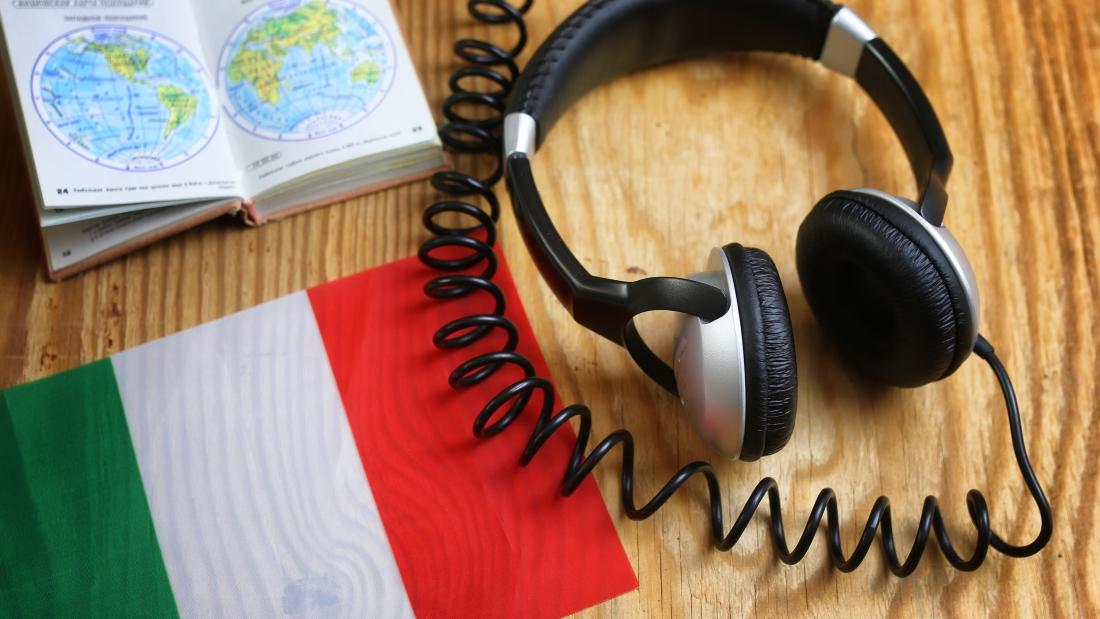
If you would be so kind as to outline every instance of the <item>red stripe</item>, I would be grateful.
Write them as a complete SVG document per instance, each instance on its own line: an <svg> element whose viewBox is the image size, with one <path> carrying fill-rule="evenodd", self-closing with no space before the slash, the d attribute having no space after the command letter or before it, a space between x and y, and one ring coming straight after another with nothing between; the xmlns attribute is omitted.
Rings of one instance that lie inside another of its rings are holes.
<svg viewBox="0 0 1100 619"><path fill-rule="evenodd" d="M483 311L490 301L482 296L444 302L426 299L421 286L433 275L413 257L313 289L309 294L360 454L414 611L420 616L564 616L638 587L637 581L595 483L588 479L571 498L559 498L558 487L573 444L571 430L557 432L531 465L523 469L516 464L534 424L535 406L503 434L481 442L471 435L472 420L489 397L518 378L518 370L507 370L480 386L454 392L446 378L458 362L490 347L475 346L458 352L439 352L430 342L435 329L457 316ZM539 375L550 376L503 261L497 280L508 298L508 315L521 330L520 352L532 360ZM503 333L488 338L499 348Z"/></svg>

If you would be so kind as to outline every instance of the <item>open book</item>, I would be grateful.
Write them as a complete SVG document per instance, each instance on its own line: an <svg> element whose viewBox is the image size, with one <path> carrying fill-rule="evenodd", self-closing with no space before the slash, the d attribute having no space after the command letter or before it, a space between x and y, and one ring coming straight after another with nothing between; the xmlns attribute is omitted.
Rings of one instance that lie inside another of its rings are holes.
<svg viewBox="0 0 1100 619"><path fill-rule="evenodd" d="M0 0L0 17L8 75L32 178L51 278L62 277L216 216L235 212L251 224L422 177L445 165L434 122L388 0Z"/></svg>

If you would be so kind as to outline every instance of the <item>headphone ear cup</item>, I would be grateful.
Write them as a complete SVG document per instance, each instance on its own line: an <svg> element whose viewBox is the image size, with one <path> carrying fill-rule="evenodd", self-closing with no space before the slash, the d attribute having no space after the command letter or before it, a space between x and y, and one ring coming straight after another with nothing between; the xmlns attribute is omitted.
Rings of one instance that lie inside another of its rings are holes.
<svg viewBox="0 0 1100 619"><path fill-rule="evenodd" d="M917 387L943 378L955 371L970 352L968 337L973 325L961 280L929 232L914 221L914 217L881 197L860 192L834 192L819 202L801 225L797 239L797 266L804 293L815 316L850 365L877 381L903 387Z"/></svg>
<svg viewBox="0 0 1100 619"><path fill-rule="evenodd" d="M740 458L751 461L779 451L789 440L793 431L797 405L797 372L794 336L782 283L773 261L764 251L731 243L723 248L730 265L737 295L743 342L746 402L745 431Z"/></svg>

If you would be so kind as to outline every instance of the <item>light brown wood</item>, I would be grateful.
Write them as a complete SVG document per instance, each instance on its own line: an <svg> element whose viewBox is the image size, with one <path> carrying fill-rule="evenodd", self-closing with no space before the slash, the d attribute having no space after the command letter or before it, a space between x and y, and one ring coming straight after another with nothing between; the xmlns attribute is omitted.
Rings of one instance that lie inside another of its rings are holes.
<svg viewBox="0 0 1100 619"><path fill-rule="evenodd" d="M702 488L681 494L649 522L626 521L618 502L615 464L596 473L642 587L589 612L587 616L897 615L1100 616L1100 581L1092 572L1100 546L1097 505L1100 488L1100 397L1097 305L1100 299L1100 16L1091 0L853 1L852 5L888 40L921 81L940 114L956 155L948 221L976 268L983 298L982 330L997 347L1016 380L1032 458L1054 506L1057 524L1051 545L1037 557L1015 561L994 554L977 574L957 574L933 548L912 579L899 580L886 573L877 546L861 570L848 576L831 570L820 535L806 562L789 568L776 561L760 517L731 554L709 549ZM992 376L980 363L967 363L954 377L928 388L900 391L871 387L841 365L808 311L793 264L796 228L815 201L833 189L867 185L905 194L913 189L903 155L883 118L854 84L795 58L752 55L696 61L632 76L590 95L561 122L535 164L547 204L583 263L598 274L631 279L648 274L685 274L701 268L711 247L737 241L770 251L785 282L797 335L801 404L794 438L784 452L754 464L716 462L732 511L763 475L778 479L793 535L821 486L837 490L849 548L876 495L890 496L901 546L908 547L924 495L939 495L955 540L968 549L974 538L964 505L966 490L978 487L989 497L995 529L1013 541L1029 540L1039 525L1012 459L1006 422ZM434 194L421 182L254 230L218 221L57 285L46 281L16 129L4 102L0 164L5 213L0 238L0 387L45 376L321 282L411 254L426 237L417 219ZM575 326L539 280L508 213L502 230L507 256L564 400L591 404L599 433L625 426L638 438L640 491L650 494L681 464L712 456L680 417L678 402L642 378L622 350ZM409 43L434 106L444 97L455 37L487 34L464 14L465 1L399 0ZM533 40L541 40L579 1L538 0L528 22Z"/></svg>

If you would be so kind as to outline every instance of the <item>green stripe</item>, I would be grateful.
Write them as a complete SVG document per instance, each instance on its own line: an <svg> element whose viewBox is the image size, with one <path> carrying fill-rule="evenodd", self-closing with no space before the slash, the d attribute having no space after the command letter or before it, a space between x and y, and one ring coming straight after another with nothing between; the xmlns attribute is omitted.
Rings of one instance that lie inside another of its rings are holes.
<svg viewBox="0 0 1100 619"><path fill-rule="evenodd" d="M111 362L107 360L0 393L0 616L162 617L178 615L155 533Z"/></svg>

